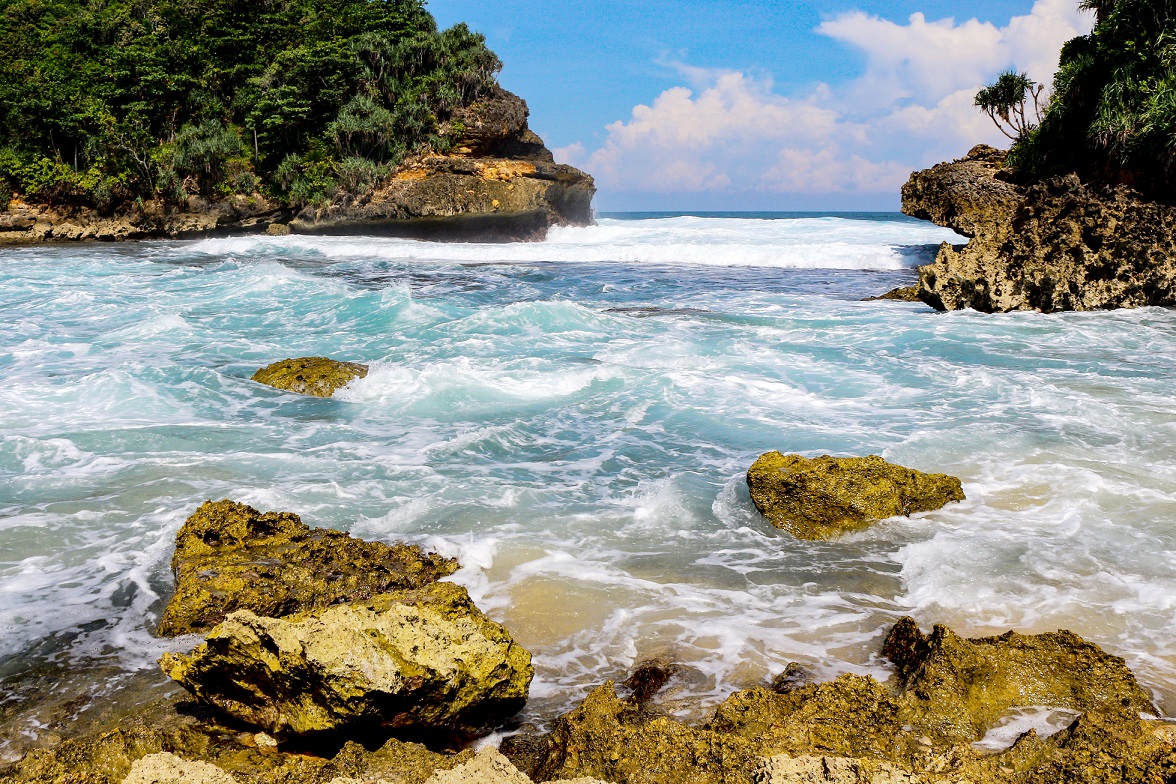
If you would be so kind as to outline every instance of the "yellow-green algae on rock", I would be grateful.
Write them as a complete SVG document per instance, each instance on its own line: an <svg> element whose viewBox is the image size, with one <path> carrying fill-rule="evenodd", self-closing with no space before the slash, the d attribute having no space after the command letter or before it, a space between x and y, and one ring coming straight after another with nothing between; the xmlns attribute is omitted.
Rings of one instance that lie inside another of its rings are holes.
<svg viewBox="0 0 1176 784"><path fill-rule="evenodd" d="M262 512L243 504L224 500L204 503L186 521L176 536L176 549L171 562L177 588L163 614L157 632L166 636L206 631L222 621L228 613L246 608L260 615L279 617L344 601L364 599L393 590L421 587L453 573L458 567L457 561L424 551L414 545L367 542L330 529L312 529L290 512Z"/></svg>
<svg viewBox="0 0 1176 784"><path fill-rule="evenodd" d="M1072 784L1157 784L1176 780L1176 734L1165 723L1141 720L1140 711L1155 711L1123 661L1067 632L963 640L942 627L924 636L911 619L903 619L887 639L886 650L897 657L898 677L886 685L869 676L845 674L830 682L800 686L781 693L758 687L734 693L717 708L712 719L699 727L684 724L650 706L619 698L610 682L592 692L581 706L556 720L547 736L510 748L528 748L524 755L506 754L537 781L588 775L619 784L793 784L798 781L831 784ZM1010 709L1044 705L1084 711L1069 728L1045 740L1028 731L1011 748L991 755L972 746Z"/></svg>
<svg viewBox="0 0 1176 784"><path fill-rule="evenodd" d="M252 376L251 380L279 389L317 397L330 397L338 390L357 378L367 377L369 368L365 364L338 361L323 357L305 357L279 361L260 369Z"/></svg>
<svg viewBox="0 0 1176 784"><path fill-rule="evenodd" d="M944 474L928 474L889 463L879 456L840 458L825 456L812 459L773 451L761 456L747 472L747 482L753 503L769 522L801 539L828 539L844 533L865 528L878 520L939 509L950 502L965 500L960 479Z"/></svg>
<svg viewBox="0 0 1176 784"><path fill-rule="evenodd" d="M366 601L337 605L282 619L261 617L247 610L232 613L189 655L166 653L160 663L165 673L189 690L200 701L211 705L240 722L282 736L374 728L439 727L471 732L516 713L525 703L533 673L530 654L516 643L504 628L480 613L464 588L450 583L435 583L420 589L380 595Z"/></svg>

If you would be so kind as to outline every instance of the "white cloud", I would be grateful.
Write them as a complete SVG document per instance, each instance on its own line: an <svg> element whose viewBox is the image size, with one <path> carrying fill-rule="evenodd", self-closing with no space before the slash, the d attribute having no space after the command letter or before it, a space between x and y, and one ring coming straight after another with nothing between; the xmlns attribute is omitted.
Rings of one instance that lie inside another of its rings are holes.
<svg viewBox="0 0 1176 784"><path fill-rule="evenodd" d="M591 152L579 143L557 151L557 158L587 168L604 188L620 191L684 192L713 191L812 193L896 191L912 169L960 155L974 143L1006 141L972 104L975 91L1004 68L1015 67L1048 84L1063 42L1090 29L1091 18L1076 10L1076 0L1037 0L1029 14L1013 18L1003 27L973 19L958 23L952 19L928 21L923 14L914 14L903 24L854 11L823 22L816 31L861 51L867 60L863 75L841 86L819 85L801 97L780 95L768 77L675 64L684 80L694 86L669 88L649 104L635 107L629 120L609 124L603 145Z"/></svg>

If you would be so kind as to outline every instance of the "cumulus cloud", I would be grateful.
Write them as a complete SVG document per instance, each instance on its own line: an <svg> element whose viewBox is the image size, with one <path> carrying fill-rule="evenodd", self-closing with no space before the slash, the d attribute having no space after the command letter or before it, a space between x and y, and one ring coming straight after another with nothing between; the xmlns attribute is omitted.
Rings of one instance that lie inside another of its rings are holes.
<svg viewBox="0 0 1176 784"><path fill-rule="evenodd" d="M580 143L556 151L561 160L588 168L604 188L620 191L694 192L864 193L895 191L912 169L961 154L975 142L999 143L1004 139L972 103L976 90L1004 68L1015 67L1048 84L1064 41L1088 31L1093 19L1077 10L1075 0L1037 0L1030 13L999 26L987 21L928 20L921 12L900 23L859 12L845 13L823 22L816 31L865 54L866 66L860 77L841 85L818 85L802 96L781 95L767 76L677 65L686 85L666 90L650 104L635 106L629 119L610 124L602 146L590 151Z"/></svg>

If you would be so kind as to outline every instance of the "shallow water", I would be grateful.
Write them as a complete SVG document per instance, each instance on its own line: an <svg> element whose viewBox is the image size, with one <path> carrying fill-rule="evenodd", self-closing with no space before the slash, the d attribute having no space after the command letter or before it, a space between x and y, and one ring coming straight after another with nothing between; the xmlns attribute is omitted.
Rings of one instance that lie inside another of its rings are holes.
<svg viewBox="0 0 1176 784"><path fill-rule="evenodd" d="M919 304L857 301L913 280L912 267L955 236L926 223L874 218L605 220L596 228L557 230L545 244L438 245L374 238L244 238L4 250L0 255L0 680L10 690L32 668L100 660L105 674L151 668L168 643L149 636L172 582L167 566L174 533L200 501L228 497L368 538L412 540L462 558L458 580L532 652L538 667L528 717L548 717L648 655L667 654L691 666L687 692L713 700L801 661L823 677L846 671L887 674L876 651L889 625L904 613L968 633L1070 629L1125 657L1169 713L1176 709L1176 391L1176 313L1159 309L1066 315L937 313ZM771 449L811 454L878 454L912 467L961 476L969 501L831 542L800 542L766 524L750 504L742 476L757 455ZM372 372L329 401L283 394L247 381L254 369L278 358L314 354L371 362Z"/></svg>

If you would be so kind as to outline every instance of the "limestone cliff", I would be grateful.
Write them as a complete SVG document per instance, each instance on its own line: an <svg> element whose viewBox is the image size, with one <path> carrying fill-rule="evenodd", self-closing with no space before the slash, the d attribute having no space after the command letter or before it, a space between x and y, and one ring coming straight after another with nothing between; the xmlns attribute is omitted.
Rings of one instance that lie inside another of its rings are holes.
<svg viewBox="0 0 1176 784"><path fill-rule="evenodd" d="M0 245L52 241L166 238L265 232L271 225L287 226L295 233L324 234L375 234L441 240L504 241L542 239L552 225L590 225L595 187L592 177L570 166L557 164L541 139L528 128L528 107L523 99L500 88L472 105L459 110L449 123L460 133L458 145L445 154L420 154L405 161L385 182L368 194L339 193L327 204L295 211L262 194L211 201L193 196L181 207L157 201L143 202L109 216L89 207L31 204L15 199L0 215Z"/></svg>
<svg viewBox="0 0 1176 784"><path fill-rule="evenodd" d="M1101 186L1081 181L1075 174L1026 185L1017 183L1014 174L1003 168L1005 153L980 145L962 159L913 174L902 190L903 212L953 229L972 239L964 246L943 245L934 263L920 268L919 299L940 310L974 309L985 312L1091 310L1176 304L1176 207L1145 200L1125 185Z"/></svg>

